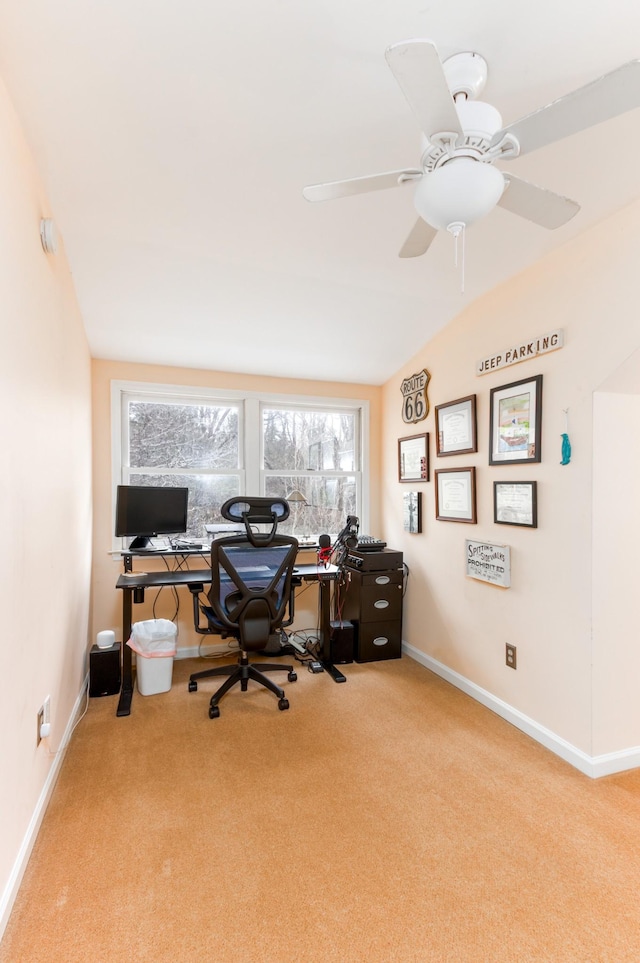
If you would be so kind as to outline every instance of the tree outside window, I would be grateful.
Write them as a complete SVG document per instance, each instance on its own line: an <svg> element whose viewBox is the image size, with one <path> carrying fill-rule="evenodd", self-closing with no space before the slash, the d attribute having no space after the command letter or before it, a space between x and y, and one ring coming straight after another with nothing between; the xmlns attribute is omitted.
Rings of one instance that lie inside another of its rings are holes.
<svg viewBox="0 0 640 963"><path fill-rule="evenodd" d="M114 480L118 484L181 486L189 488L188 535L198 540L206 537L205 525L223 522L219 508L230 497L243 494L274 495L290 499L291 517L279 528L299 536L337 533L343 529L347 515L360 515L362 494L361 411L359 403L340 407L300 401L290 404L233 392L191 394L177 386L144 386L121 383L118 396L121 407L121 441Z"/></svg>
<svg viewBox="0 0 640 963"><path fill-rule="evenodd" d="M129 465L125 484L168 486L184 486L189 488L188 513L188 535L203 538L206 524L221 522L220 507L227 498L240 494L239 457L239 411L237 406L130 401L127 407Z"/></svg>

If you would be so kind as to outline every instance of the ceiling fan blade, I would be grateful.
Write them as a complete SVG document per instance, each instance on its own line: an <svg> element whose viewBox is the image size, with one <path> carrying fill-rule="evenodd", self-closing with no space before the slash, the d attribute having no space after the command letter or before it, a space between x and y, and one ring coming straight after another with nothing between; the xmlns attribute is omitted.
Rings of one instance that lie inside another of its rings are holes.
<svg viewBox="0 0 640 963"><path fill-rule="evenodd" d="M428 138L437 133L445 131L461 134L462 130L455 106L436 47L429 40L413 40L394 44L385 51L386 60L418 121L421 130Z"/></svg>
<svg viewBox="0 0 640 963"><path fill-rule="evenodd" d="M422 176L422 171L415 169L405 169L333 182L308 186L303 189L303 195L306 200L313 202L323 201L396 187L405 182L412 181Z"/></svg>
<svg viewBox="0 0 640 963"><path fill-rule="evenodd" d="M571 93L554 101L497 132L492 139L492 146L498 144L506 133L514 135L519 142L521 154L535 150L640 106L640 60L632 60Z"/></svg>
<svg viewBox="0 0 640 963"><path fill-rule="evenodd" d="M404 243L399 253L399 257L404 258L416 257L425 254L438 232L421 218L418 219Z"/></svg>
<svg viewBox="0 0 640 963"><path fill-rule="evenodd" d="M580 209L580 205L568 198L513 176L509 174L503 174L506 182L506 188L497 204L513 213L548 229L556 229L568 222Z"/></svg>

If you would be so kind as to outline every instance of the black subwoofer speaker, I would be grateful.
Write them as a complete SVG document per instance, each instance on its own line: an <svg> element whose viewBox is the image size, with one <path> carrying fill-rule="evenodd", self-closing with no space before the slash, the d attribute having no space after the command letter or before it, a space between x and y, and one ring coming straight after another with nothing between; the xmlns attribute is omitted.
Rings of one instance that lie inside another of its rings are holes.
<svg viewBox="0 0 640 963"><path fill-rule="evenodd" d="M89 696L96 697L116 694L120 692L121 683L120 652L120 643L116 643L107 649L93 645L90 651L89 680Z"/></svg>
<svg viewBox="0 0 640 963"><path fill-rule="evenodd" d="M330 634L329 661L333 664L345 664L353 662L354 656L354 627L352 622L348 621L330 621Z"/></svg>

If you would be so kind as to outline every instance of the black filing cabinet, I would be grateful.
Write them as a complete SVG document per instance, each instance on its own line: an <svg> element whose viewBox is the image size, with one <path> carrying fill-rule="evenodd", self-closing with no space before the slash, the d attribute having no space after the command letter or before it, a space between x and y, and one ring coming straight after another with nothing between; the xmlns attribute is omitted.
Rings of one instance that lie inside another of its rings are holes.
<svg viewBox="0 0 640 963"><path fill-rule="evenodd" d="M355 627L355 662L366 662L397 658L401 657L403 586L403 569L372 571L357 571L346 568L347 580L342 617L353 622Z"/></svg>

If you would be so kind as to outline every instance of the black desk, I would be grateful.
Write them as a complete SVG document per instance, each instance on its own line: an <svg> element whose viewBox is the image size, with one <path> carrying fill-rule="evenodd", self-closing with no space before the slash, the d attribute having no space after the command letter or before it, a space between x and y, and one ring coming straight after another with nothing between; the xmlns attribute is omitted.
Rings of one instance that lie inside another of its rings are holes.
<svg viewBox="0 0 640 963"><path fill-rule="evenodd" d="M133 604L144 602L145 589L153 588L206 585L211 582L211 571L209 567L202 569L179 568L173 571L146 573L132 571L132 553L123 553L125 572L118 577L116 588L123 591L122 681L117 712L118 716L130 715L133 692L132 650L126 643L131 634ZM297 564L293 578L302 581L318 581L320 590L320 629L322 649L322 661L325 668L336 682L346 681L345 677L329 660L329 644L331 593L331 582L337 577L338 569L333 565L325 569L314 564ZM178 552L144 553L137 557L161 557L165 555L175 555L186 556L190 554L203 555L195 550L192 554L183 550Z"/></svg>

